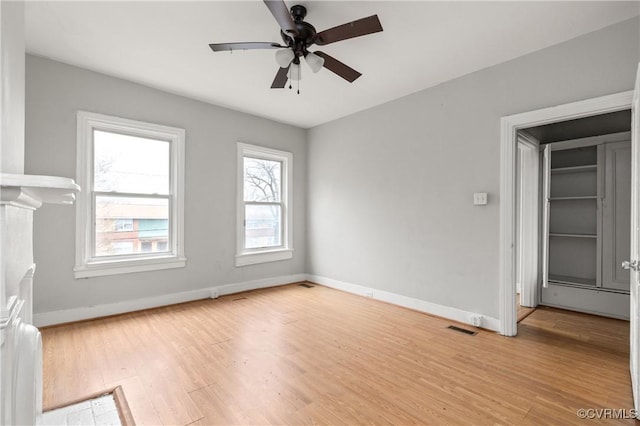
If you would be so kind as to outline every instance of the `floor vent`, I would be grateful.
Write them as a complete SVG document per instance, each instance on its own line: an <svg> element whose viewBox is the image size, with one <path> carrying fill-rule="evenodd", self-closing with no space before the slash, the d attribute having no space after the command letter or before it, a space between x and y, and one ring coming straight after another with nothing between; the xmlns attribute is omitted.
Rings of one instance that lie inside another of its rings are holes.
<svg viewBox="0 0 640 426"><path fill-rule="evenodd" d="M455 326L451 325L447 327L449 328L449 329L463 333L471 335L476 335L477 333L477 332L469 330Z"/></svg>
<svg viewBox="0 0 640 426"><path fill-rule="evenodd" d="M235 301L247 299L247 297L238 297L240 298L232 299L232 301Z"/></svg>
<svg viewBox="0 0 640 426"><path fill-rule="evenodd" d="M298 285L304 287L307 288L312 288L315 286L306 283L302 283Z"/></svg>

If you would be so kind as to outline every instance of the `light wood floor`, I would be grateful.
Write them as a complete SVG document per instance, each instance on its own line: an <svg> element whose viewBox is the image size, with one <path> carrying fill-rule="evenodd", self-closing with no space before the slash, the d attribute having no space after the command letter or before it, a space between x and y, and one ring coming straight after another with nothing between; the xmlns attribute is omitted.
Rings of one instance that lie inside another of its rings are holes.
<svg viewBox="0 0 640 426"><path fill-rule="evenodd" d="M520 305L520 294L517 294L516 300L517 318L517 322L519 323L528 316L535 311L536 308L532 308L523 306Z"/></svg>
<svg viewBox="0 0 640 426"><path fill-rule="evenodd" d="M581 424L575 413L578 408L632 408L628 366L628 322L544 308L540 308L519 324L519 336L510 339L485 330L472 337L446 328L452 322L320 286L309 288L292 285L91 321L44 329L44 408L59 405L102 389L122 385L136 424L411 424Z"/></svg>

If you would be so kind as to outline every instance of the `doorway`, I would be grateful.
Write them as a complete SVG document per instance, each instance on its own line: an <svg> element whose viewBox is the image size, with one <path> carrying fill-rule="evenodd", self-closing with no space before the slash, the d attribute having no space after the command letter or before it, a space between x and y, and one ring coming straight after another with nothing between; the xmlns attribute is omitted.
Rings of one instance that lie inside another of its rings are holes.
<svg viewBox="0 0 640 426"><path fill-rule="evenodd" d="M516 249L516 274L520 288L521 305L532 307L540 305L629 320L629 272L621 267L622 261L630 258L630 148L631 110L620 111L518 130L517 196ZM539 178L542 191L538 191L536 186L528 190L526 183ZM541 233L526 232L540 222ZM522 315L522 307L518 305L518 321ZM531 158L531 163L525 162L527 153Z"/></svg>
<svg viewBox="0 0 640 426"><path fill-rule="evenodd" d="M515 336L517 332L516 283L516 253L517 191L517 148L518 130L621 111L630 109L633 97L633 90L616 94L510 116L503 117L501 121L501 162L500 195L501 199L500 208L500 333L506 336Z"/></svg>

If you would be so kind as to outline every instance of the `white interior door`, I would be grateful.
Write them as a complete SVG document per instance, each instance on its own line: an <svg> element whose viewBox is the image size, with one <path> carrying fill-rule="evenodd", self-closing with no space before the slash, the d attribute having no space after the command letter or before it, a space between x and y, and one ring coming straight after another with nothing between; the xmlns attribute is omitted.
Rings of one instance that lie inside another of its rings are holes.
<svg viewBox="0 0 640 426"><path fill-rule="evenodd" d="M631 150L632 154L631 169L631 234L630 261L627 267L630 271L630 367L634 404L634 409L640 409L640 324L639 308L640 278L638 263L640 259L640 172L640 83L640 66L639 64L632 104L632 133Z"/></svg>
<svg viewBox="0 0 640 426"><path fill-rule="evenodd" d="M542 283L544 288L548 288L549 256L549 231L550 209L550 185L551 163L551 154L550 145L548 144L544 146L543 157L543 167L542 171L543 175L543 188L542 201L543 205L542 230Z"/></svg>
<svg viewBox="0 0 640 426"><path fill-rule="evenodd" d="M519 159L518 168L518 210L517 233L517 273L520 297L520 306L536 307L538 303L539 269L539 197L540 144L538 140L521 130L518 134L518 155Z"/></svg>

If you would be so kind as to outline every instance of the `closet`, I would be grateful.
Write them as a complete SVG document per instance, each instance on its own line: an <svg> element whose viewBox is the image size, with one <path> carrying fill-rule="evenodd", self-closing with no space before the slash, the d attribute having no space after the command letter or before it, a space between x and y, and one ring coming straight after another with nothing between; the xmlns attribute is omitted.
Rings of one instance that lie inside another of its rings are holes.
<svg viewBox="0 0 640 426"><path fill-rule="evenodd" d="M629 318L629 272L621 268L622 261L629 260L631 159L629 132L543 144L542 191L542 281L541 304L620 318Z"/></svg>

